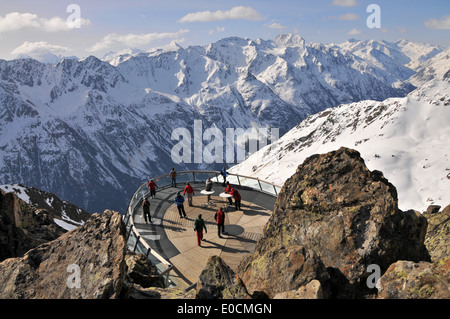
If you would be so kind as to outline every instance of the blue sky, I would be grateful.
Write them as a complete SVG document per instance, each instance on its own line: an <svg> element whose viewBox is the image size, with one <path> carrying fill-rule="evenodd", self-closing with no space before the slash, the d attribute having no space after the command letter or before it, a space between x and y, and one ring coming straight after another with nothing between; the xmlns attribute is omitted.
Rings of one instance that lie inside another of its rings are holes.
<svg viewBox="0 0 450 319"><path fill-rule="evenodd" d="M91 55L101 56L110 51L119 51L130 47L146 50L156 47L171 45L175 42L184 47L191 45L204 45L230 36L271 39L282 33L297 33L310 42L333 43L340 43L352 38L363 40L371 39L393 41L403 38L413 41L426 42L436 45L450 46L450 0L389 0L318 0L314 1L294 0L238 0L225 1L203 0L168 0L164 1L124 0L119 1L87 0L16 0L0 3L0 59L11 59L20 54L27 54L31 55L46 52L68 56L74 55L81 58ZM369 28L366 19L375 12L366 12L369 4L376 4L380 10L380 28ZM76 4L76 9L67 10L70 4ZM68 24L67 19L80 25Z"/></svg>

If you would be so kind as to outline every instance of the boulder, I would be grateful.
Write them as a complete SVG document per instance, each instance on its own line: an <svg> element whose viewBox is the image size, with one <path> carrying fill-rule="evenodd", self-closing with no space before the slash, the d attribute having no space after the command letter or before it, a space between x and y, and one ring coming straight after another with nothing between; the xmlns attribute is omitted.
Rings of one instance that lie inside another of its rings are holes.
<svg viewBox="0 0 450 319"><path fill-rule="evenodd" d="M156 268L144 254L138 254L128 251L125 257L127 267L126 272L126 278L128 282L139 285L144 288L153 287L157 287L164 288L163 279L159 275Z"/></svg>
<svg viewBox="0 0 450 319"><path fill-rule="evenodd" d="M450 205L439 212L440 207L436 205L434 209L430 208L424 214L428 221L428 228L426 234L425 240L425 244L431 256L431 260L434 262L438 262L440 260L450 256Z"/></svg>
<svg viewBox="0 0 450 319"><path fill-rule="evenodd" d="M422 261L430 261L430 257L424 243L428 220L416 211L399 211L396 188L378 171L370 171L357 151L346 148L342 148L337 151L309 157L284 184L277 199L273 213L264 230L264 236L257 244L254 254L242 261L238 269L238 274L244 282L249 291L260 290L272 297L280 292L295 290L315 279L321 282L325 297L348 298L361 298L376 293L376 289L369 289L366 282L369 274L367 267L372 264L378 265L383 273L393 263L399 260ZM314 270L303 280L286 281L288 274L300 274L304 272L305 261L309 261L307 268ZM299 252L294 259L292 254L294 247L303 247L309 258L299 258L303 255ZM282 271L283 267L274 264L289 265L289 271ZM325 267L328 276L322 272Z"/></svg>
<svg viewBox="0 0 450 319"><path fill-rule="evenodd" d="M233 270L218 256L211 256L208 260L207 264L200 276L196 286L196 299L249 299L250 297L245 286L240 278L238 278Z"/></svg>
<svg viewBox="0 0 450 319"><path fill-rule="evenodd" d="M274 296L273 299L323 299L324 297L321 283L317 280L313 280L306 285L301 287L297 290L293 290L288 292L279 293Z"/></svg>
<svg viewBox="0 0 450 319"><path fill-rule="evenodd" d="M379 286L378 299L450 299L450 258L447 257L436 263L423 262L399 261L391 265L379 280Z"/></svg>
<svg viewBox="0 0 450 319"><path fill-rule="evenodd" d="M78 228L69 232L50 242L42 244L26 253L23 257L11 258L0 263L0 298L53 299L61 298L65 299L84 298L82 299L115 298L120 298L124 286L125 268L126 240L125 236L126 230L119 213L106 211L102 214L93 214L90 220Z"/></svg>
<svg viewBox="0 0 450 319"><path fill-rule="evenodd" d="M275 249L263 250L259 250L241 263L239 270L246 287L251 294L262 293L272 298L279 293L298 289L315 279L319 279L323 282L327 282L329 278L326 268L318 256L312 250L308 250L301 246L293 244L286 247L281 246Z"/></svg>

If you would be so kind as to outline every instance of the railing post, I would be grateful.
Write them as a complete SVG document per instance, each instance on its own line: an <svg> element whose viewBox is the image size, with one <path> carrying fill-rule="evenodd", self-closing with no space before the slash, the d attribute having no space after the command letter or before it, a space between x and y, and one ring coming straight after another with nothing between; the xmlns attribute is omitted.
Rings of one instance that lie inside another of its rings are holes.
<svg viewBox="0 0 450 319"><path fill-rule="evenodd" d="M275 191L275 195L278 196L278 195L275 185L273 185L274 191Z"/></svg>
<svg viewBox="0 0 450 319"><path fill-rule="evenodd" d="M239 185L240 186L241 186L240 179L239 180L239 175L236 175Z"/></svg>
<svg viewBox="0 0 450 319"><path fill-rule="evenodd" d="M136 241L133 251L134 253L136 250L136 249L141 237L142 236L138 235Z"/></svg>
<svg viewBox="0 0 450 319"><path fill-rule="evenodd" d="M259 178L257 179L261 192L263 190L260 182Z"/></svg>

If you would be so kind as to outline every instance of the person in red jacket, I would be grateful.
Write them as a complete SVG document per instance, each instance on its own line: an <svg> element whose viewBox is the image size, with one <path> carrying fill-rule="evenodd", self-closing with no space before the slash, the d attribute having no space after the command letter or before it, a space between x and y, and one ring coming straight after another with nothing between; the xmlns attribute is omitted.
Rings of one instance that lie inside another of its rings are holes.
<svg viewBox="0 0 450 319"><path fill-rule="evenodd" d="M238 191L237 190L232 188L230 192L231 196L232 194L235 201L235 209L237 210L241 210L240 203L241 205L241 197Z"/></svg>
<svg viewBox="0 0 450 319"><path fill-rule="evenodd" d="M228 181L227 180L226 185L227 185L224 191L226 193L231 194L231 190L232 188ZM230 206L232 205L232 201L231 197L228 197L228 201Z"/></svg>
<svg viewBox="0 0 450 319"><path fill-rule="evenodd" d="M225 214L222 209L221 207L217 213L216 213L214 217L216 221L218 229L218 237L221 238L221 229L223 234L224 233L225 233L224 223L225 221Z"/></svg>
<svg viewBox="0 0 450 319"><path fill-rule="evenodd" d="M150 192L150 196L155 197L156 195L156 188L158 188L158 187L155 182L154 182L152 178L148 183L147 186L148 187Z"/></svg>
<svg viewBox="0 0 450 319"><path fill-rule="evenodd" d="M193 206L192 199L194 194L195 195L193 187L191 186L189 182L187 182L185 187L184 190L184 194L186 194L187 192L188 202L189 206Z"/></svg>

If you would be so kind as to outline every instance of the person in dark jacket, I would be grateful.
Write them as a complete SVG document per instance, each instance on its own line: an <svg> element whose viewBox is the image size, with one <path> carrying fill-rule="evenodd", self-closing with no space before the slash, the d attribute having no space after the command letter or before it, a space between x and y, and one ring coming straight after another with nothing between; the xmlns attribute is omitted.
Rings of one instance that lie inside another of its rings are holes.
<svg viewBox="0 0 450 319"><path fill-rule="evenodd" d="M150 210L150 203L147 198L144 198L144 200L142 204L143 209L143 213L144 219L146 224L148 224L148 222L153 223L151 219Z"/></svg>
<svg viewBox="0 0 450 319"><path fill-rule="evenodd" d="M199 214L197 219L194 222L194 231L196 231L197 235L197 242L199 246L201 246L201 242L203 239L203 230L204 228L206 234L207 232L207 230L205 222L202 218L202 214Z"/></svg>
<svg viewBox="0 0 450 319"><path fill-rule="evenodd" d="M225 233L224 223L225 221L225 214L221 207L218 212L217 211L214 217L214 218L216 221L218 229L218 237L221 238L221 229L223 234L224 233Z"/></svg>
<svg viewBox="0 0 450 319"><path fill-rule="evenodd" d="M187 217L184 209L184 200L185 202L184 196L181 195L181 192L177 192L177 196L175 198L174 202L176 203L179 214L181 218L185 218Z"/></svg>

